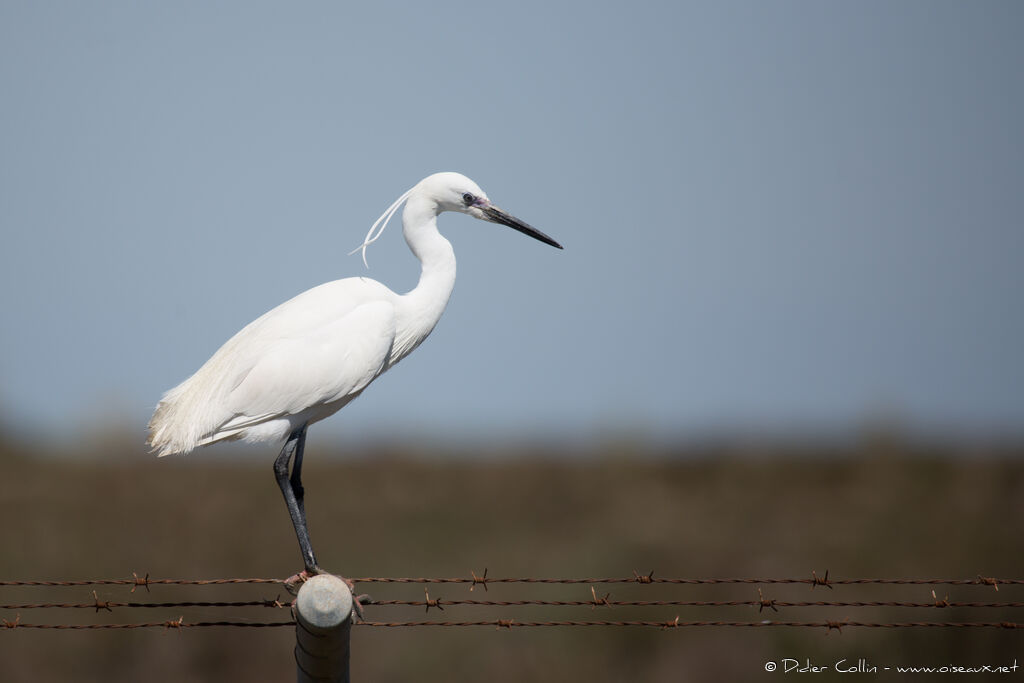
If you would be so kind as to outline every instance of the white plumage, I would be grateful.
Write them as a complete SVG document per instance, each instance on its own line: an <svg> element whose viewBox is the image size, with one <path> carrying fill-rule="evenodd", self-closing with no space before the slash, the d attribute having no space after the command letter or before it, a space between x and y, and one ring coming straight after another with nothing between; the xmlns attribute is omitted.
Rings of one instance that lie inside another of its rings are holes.
<svg viewBox="0 0 1024 683"><path fill-rule="evenodd" d="M224 440L243 439L254 441L289 439L274 465L310 572L317 570L306 532L300 477L302 450L307 426L336 412L359 395L375 379L417 347L430 334L445 309L455 281L456 269L453 247L437 230L437 216L444 211L459 211L487 221L504 224L560 249L558 242L493 206L475 182L458 173L432 174L404 194L374 223L362 246L364 261L366 247L377 239L404 200L402 220L405 240L422 264L418 286L402 296L373 280L357 277L330 282L304 292L264 314L233 336L195 374L163 395L150 422L148 442L160 456L188 452L197 447ZM287 475L287 466L293 450L296 454L291 482Z"/></svg>
<svg viewBox="0 0 1024 683"><path fill-rule="evenodd" d="M360 393L375 378L411 350L408 343L396 342L398 325L403 299L373 280L354 278L326 283L301 294L251 322L224 345L189 379L166 393L152 418L150 442L163 455L189 451L196 447L223 440L243 438L253 441L285 438L300 424L316 422L334 413ZM403 339L418 335L403 327Z"/></svg>

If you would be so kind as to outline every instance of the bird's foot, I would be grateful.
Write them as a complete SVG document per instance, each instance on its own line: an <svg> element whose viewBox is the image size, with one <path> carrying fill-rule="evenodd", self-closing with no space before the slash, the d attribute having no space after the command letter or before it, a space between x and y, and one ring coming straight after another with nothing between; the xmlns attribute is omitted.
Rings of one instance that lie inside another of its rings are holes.
<svg viewBox="0 0 1024 683"><path fill-rule="evenodd" d="M365 620L364 617L363 606L366 605L375 604L371 596L367 594L356 595L353 589L353 613L356 619L361 622Z"/></svg>
<svg viewBox="0 0 1024 683"><path fill-rule="evenodd" d="M284 585L287 590L294 595L297 595L298 591L304 583L314 576L324 573L318 566L314 565L313 567L308 567L302 571L293 575L284 581Z"/></svg>
<svg viewBox="0 0 1024 683"><path fill-rule="evenodd" d="M364 615L363 608L364 604L373 604L373 600L371 596L367 594L357 594L355 588L355 582L343 577L338 577L347 585L352 595L353 603L353 614L358 621L364 621Z"/></svg>

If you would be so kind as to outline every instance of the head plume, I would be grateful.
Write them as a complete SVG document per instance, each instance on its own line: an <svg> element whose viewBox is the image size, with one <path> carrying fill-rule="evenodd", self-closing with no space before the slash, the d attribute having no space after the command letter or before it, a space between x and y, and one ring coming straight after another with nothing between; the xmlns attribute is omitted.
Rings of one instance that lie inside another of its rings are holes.
<svg viewBox="0 0 1024 683"><path fill-rule="evenodd" d="M362 258L365 267L369 268L366 256L366 251L368 246L378 240L391 219L400 207L408 198L415 188L409 189L404 193L377 219L368 232L361 245L348 253L351 255L361 251Z"/></svg>

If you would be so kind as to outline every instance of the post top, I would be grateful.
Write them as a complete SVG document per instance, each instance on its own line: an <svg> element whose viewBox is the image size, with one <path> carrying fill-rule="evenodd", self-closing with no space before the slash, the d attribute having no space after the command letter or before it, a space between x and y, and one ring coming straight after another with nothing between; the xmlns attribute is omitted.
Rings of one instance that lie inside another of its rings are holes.
<svg viewBox="0 0 1024 683"><path fill-rule="evenodd" d="M308 579L299 590L295 605L296 619L306 628L315 631L335 628L349 619L352 612L353 602L351 590L341 578L330 574L319 574Z"/></svg>

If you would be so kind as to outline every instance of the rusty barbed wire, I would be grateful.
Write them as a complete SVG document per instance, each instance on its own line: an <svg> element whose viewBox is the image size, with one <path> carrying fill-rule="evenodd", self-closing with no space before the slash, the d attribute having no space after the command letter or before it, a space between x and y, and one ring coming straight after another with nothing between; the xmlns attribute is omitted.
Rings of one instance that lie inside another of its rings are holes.
<svg viewBox="0 0 1024 683"><path fill-rule="evenodd" d="M197 586L235 584L284 584L286 580L282 579L250 578L206 579L197 580L181 579L150 579L148 574L144 577L136 577L132 579L98 579L76 580L0 580L0 587L64 587L102 585L126 585L134 588L152 585L192 585Z"/></svg>
<svg viewBox="0 0 1024 683"><path fill-rule="evenodd" d="M1024 624L1013 622L896 622L890 623L842 621L810 622L772 621L768 620L753 622L731 621L682 621L677 618L670 621L546 621L524 622L509 620L463 621L465 622L443 621L390 622L356 622L354 626L391 628L404 627L461 627L490 626L500 628L527 627L655 627L664 629L686 627L801 627L838 629L844 627L889 628L932 627L967 628L990 628L1019 629L1024 628Z"/></svg>
<svg viewBox="0 0 1024 683"><path fill-rule="evenodd" d="M294 626L294 621L272 622L247 622L225 621L187 622L181 619L162 622L142 623L107 624L50 624L26 623L18 621L12 622L5 620L0 620L0 629L41 629L64 630L90 630L152 628L176 629L206 627L269 628L273 627Z"/></svg>
<svg viewBox="0 0 1024 683"><path fill-rule="evenodd" d="M91 603L36 603L14 604L0 604L0 609L13 610L46 609L90 609L112 611L113 608L234 608L249 607L262 607L280 609L289 605L277 600L256 600L252 601L230 601L208 602L195 601L181 602L146 603L134 603L99 601Z"/></svg>
<svg viewBox="0 0 1024 683"><path fill-rule="evenodd" d="M596 584L641 583L697 585L708 584L814 584L814 579L780 578L717 578L695 579L654 578L650 581L638 581L634 578L527 578L499 578L477 579L476 585L503 583L544 584ZM829 579L829 585L885 584L900 585L991 585L997 587L1001 585L1024 584L1024 580L998 579L997 584L970 579ZM360 577L349 579L356 583L475 584L472 578L454 577L450 578L396 577Z"/></svg>
<svg viewBox="0 0 1024 683"><path fill-rule="evenodd" d="M860 585L870 584L889 585L984 585L991 586L998 590L999 585L1024 585L1024 579L1007 579L979 576L967 579L911 578L906 579L886 578L856 578L842 579L830 578L827 571L823 578L812 572L812 577L796 578L675 578L654 577L653 572L647 574L636 574L630 577L590 578L540 578L534 577L506 578L486 577L486 569L483 576L439 578L409 577L363 577L349 579L356 583L469 584L473 586L506 583L541 584L620 584L624 583L698 585L729 584L808 584L813 586Z"/></svg>
<svg viewBox="0 0 1024 683"><path fill-rule="evenodd" d="M809 576L793 578L667 578L633 570L632 576L605 578L490 577L486 568L480 576L473 570L468 577L363 577L350 580L357 583L425 585L423 599L402 599L364 600L367 607L423 607L428 614L432 607L444 612L446 607L588 607L592 609L678 607L696 608L757 607L758 615L778 613L785 608L849 608L986 609L1007 610L1024 608L1024 601L951 601L948 594L940 598L933 587L930 601L884 600L781 600L765 595L762 586L792 584L835 590L837 586L862 585L941 585L990 587L997 591L1000 585L1023 585L1024 579L1003 579L978 575L974 578L951 579L931 578L834 578L827 570L822 576L813 570ZM383 628L414 627L472 627L489 626L495 628L548 627L644 627L665 629L683 627L757 627L776 626L822 628L842 632L843 627L886 628L1024 628L1018 621L853 621L848 617L841 621L779 621L775 620L731 621L714 620L682 621L678 615L672 621L634 620L572 620L548 621L501 618L437 621L357 621L354 625ZM204 627L268 628L294 625L290 609L286 621L260 622L250 620L186 621L183 615L176 619L138 623L102 623L82 624L21 622L21 611L37 609L64 609L112 612L116 609L180 609L291 608L291 599L282 602L281 597L232 601L103 601L94 589L91 602L28 602L0 604L0 609L18 612L14 619L0 619L0 629L39 629L74 630L149 628L178 629ZM738 600L614 599L609 591L599 595L596 586L600 584L688 585L757 584L757 595ZM432 598L427 586L439 584L468 585L470 592L481 585L486 593L493 584L528 584L589 585L589 598L569 600L528 599L502 600ZM38 587L127 586L133 595L143 586L148 593L153 586L221 586L231 584L277 584L292 589L301 579L232 578L222 579L157 579L132 573L132 578L55 581L27 580L0 580L0 587Z"/></svg>
<svg viewBox="0 0 1024 683"><path fill-rule="evenodd" d="M473 627L488 626L497 628L542 627L650 627L662 629L690 627L791 627L824 628L830 630L840 630L845 627L860 628L982 628L1023 629L1024 624L1013 622L860 622L847 620L841 621L808 622L763 620L754 622L734 621L682 621L677 617L667 621L517 621L513 619L497 619L477 621L420 621L386 622L355 621L354 626L363 627L397 628L408 627ZM20 617L14 621L0 620L0 628L13 629L89 630L150 628L177 629L211 627L267 628L293 626L295 621L269 622L207 621L203 622L185 622L183 618L161 622L114 624L45 624L20 622Z"/></svg>
<svg viewBox="0 0 1024 683"><path fill-rule="evenodd" d="M370 600L362 602L364 606L400 606L438 608L443 610L443 606L485 606L604 607L652 607L661 606L716 607L748 606L759 607L879 607L908 608L985 608L989 609L1010 608L1024 608L1024 602L958 602L943 600L939 604L928 602L884 601L799 601L763 600L699 601L675 600L614 600L607 598L571 601L528 599L522 600L487 600L430 598L426 600ZM11 610L50 609L90 609L110 611L114 608L225 608L259 607L279 609L289 606L281 601L267 600L206 602L200 601L149 603L134 603L103 601L88 603L40 603L0 604L0 609Z"/></svg>
<svg viewBox="0 0 1024 683"><path fill-rule="evenodd" d="M364 606L426 606L430 607L451 606L552 606L557 607L568 606L609 607L620 606L643 607L666 606L709 607L749 606L760 607L857 607L935 608L1024 608L1024 602L996 602L992 603L972 602L948 602L944 604L924 602L876 601L844 602L840 601L798 601L794 602L775 600L696 601L672 600L640 601L615 600L599 598L597 603L591 600L578 601L530 600L492 601L472 600L453 600L438 598L426 602L421 600L374 600L363 602Z"/></svg>
<svg viewBox="0 0 1024 683"><path fill-rule="evenodd" d="M477 576L473 571L469 577L367 577L348 578L355 583L467 584L486 588L492 584L618 584L636 583L643 584L708 585L723 584L806 584L813 586L862 585L872 584L885 585L979 585L990 586L998 590L999 585L1024 585L1024 579L1010 579L981 576L963 579L921 578L855 578L839 579L830 577L828 572L822 577L813 572L810 577L780 578L668 578L634 572L634 576L600 578L488 577L486 568L482 576ZM129 579L46 580L0 580L0 586L41 587L59 587L105 585L126 585L135 588L157 585L190 585L197 586L235 584L286 584L289 579L271 578L182 579L151 579L147 573L143 578L136 575Z"/></svg>

